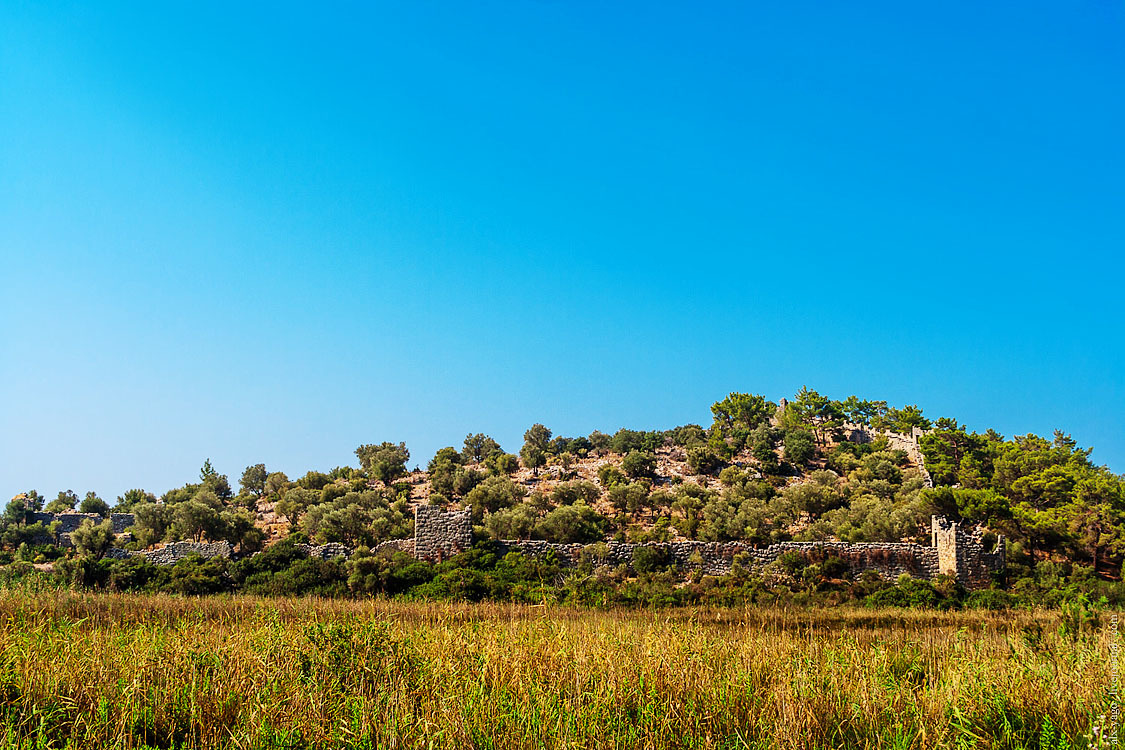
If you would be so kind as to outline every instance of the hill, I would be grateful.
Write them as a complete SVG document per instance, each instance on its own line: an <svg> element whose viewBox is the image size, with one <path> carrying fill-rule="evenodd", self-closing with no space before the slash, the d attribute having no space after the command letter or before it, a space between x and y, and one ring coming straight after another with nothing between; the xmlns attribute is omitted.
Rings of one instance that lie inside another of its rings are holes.
<svg viewBox="0 0 1125 750"><path fill-rule="evenodd" d="M134 514L135 523L117 544L142 549L178 540L228 540L240 554L272 546L298 531L300 541L367 547L412 535L413 509L422 504L469 509L478 539L539 539L556 542L742 541L755 544L789 541L895 542L928 540L931 515L942 515L1006 538L1010 584L1025 589L1118 580L1125 555L1125 481L1088 460L1090 452L1061 431L1049 439L1029 434L1008 439L992 431L971 433L950 417L931 421L918 406L894 407L853 397L838 402L804 388L791 401L735 392L712 405L710 426L689 424L662 431L620 430L574 437L554 435L545 425L532 425L517 453L506 452L487 435L475 434L438 452L425 469L406 470L411 456L405 444L386 441L357 447L359 466L310 471L294 480L261 464L246 467L235 493L228 478L205 463L199 480L156 496L136 489L120 497L112 510ZM48 563L64 552L42 541L51 530L33 522L36 510L109 512L109 506L91 493L82 502L69 490L48 503L34 490L15 497L5 509L0 536L9 557ZM72 537L79 553L111 543L85 528Z"/></svg>

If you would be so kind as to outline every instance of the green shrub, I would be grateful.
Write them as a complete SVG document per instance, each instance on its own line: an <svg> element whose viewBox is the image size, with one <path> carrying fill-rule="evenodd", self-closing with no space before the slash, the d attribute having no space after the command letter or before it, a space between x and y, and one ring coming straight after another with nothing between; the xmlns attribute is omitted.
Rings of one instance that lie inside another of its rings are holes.
<svg viewBox="0 0 1125 750"><path fill-rule="evenodd" d="M666 548L658 547L643 546L635 549L633 555L633 569L639 573L650 573L668 568L671 563L671 556Z"/></svg>

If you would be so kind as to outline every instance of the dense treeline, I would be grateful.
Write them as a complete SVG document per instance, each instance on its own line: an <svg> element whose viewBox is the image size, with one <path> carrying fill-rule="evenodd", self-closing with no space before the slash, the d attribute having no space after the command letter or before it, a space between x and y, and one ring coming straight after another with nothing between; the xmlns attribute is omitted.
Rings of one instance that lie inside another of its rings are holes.
<svg viewBox="0 0 1125 750"><path fill-rule="evenodd" d="M113 507L90 492L81 500L69 489L48 502L34 490L14 497L0 518L0 562L54 563L60 580L114 587L188 591L198 571L221 563L199 563L184 583L171 580L172 572L134 573L144 564L98 562L113 543L137 550L180 539L230 541L241 559L222 571L224 586L259 591L258 579L238 571L271 558L279 539L295 533L313 543L339 542L356 549L412 535L412 507L420 502L470 508L478 539L543 539L556 542L665 541L682 538L710 541L926 541L932 513L987 527L986 540L1005 535L1010 569L1003 584L1027 600L1041 600L1047 590L1104 588L1119 578L1125 554L1125 480L1089 462L1090 452L1060 431L1049 440L1031 434L1008 439L992 431L975 434L948 417L932 421L916 406L893 407L853 396L838 402L805 388L780 407L759 395L735 393L712 405L711 426L690 424L663 431L621 430L575 437L557 436L541 423L529 428L517 453L508 453L487 434L470 434L460 446L439 449L424 471L407 471L411 453L403 443L385 442L357 447L358 466L308 472L295 480L260 463L244 469L236 493L228 478L205 462L198 480L157 496L139 489L122 494ZM72 535L73 551L58 547L57 530L34 521L33 512L74 510L106 516L112 511L135 514L129 537L115 540L108 523L87 522ZM351 563L290 560L300 581L321 581L310 589L328 593L369 593L375 589L354 584L352 568L368 558L361 553ZM443 571L394 562L390 554L370 556L369 563L419 576L410 587L376 587L382 594L439 595ZM831 574L791 570L785 574L804 583L784 586L790 594L831 591L847 599L871 596L856 580L834 585ZM871 433L925 431L919 441L933 488L914 458L882 436L865 443L846 439L854 425L868 426ZM556 571L542 577L554 598L575 598ZM612 590L621 593L654 571L622 571ZM669 584L672 599L697 596L702 581ZM722 590L744 584L707 584ZM754 572L762 586L771 576ZM268 555L248 557L267 546Z"/></svg>

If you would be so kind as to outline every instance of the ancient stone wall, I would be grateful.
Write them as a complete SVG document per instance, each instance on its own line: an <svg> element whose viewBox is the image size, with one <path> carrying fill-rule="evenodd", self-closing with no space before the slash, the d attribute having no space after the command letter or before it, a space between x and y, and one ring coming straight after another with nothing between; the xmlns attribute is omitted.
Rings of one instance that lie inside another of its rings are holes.
<svg viewBox="0 0 1125 750"><path fill-rule="evenodd" d="M198 555L206 559L218 557L230 557L233 550L229 542L214 542L208 543L183 541L168 544L156 550L148 551L131 552L118 548L112 548L107 551L106 557L118 559L127 559L132 556L143 557L151 563L157 565L172 565L193 555Z"/></svg>
<svg viewBox="0 0 1125 750"><path fill-rule="evenodd" d="M415 529L414 554L416 558L433 561L440 561L469 549L472 543L471 511L446 511L436 506L421 505L415 509Z"/></svg>
<svg viewBox="0 0 1125 750"><path fill-rule="evenodd" d="M708 542L690 541L638 544L611 542L589 545L518 540L500 542L504 549L538 557L552 552L562 566L571 567L579 565L584 558L596 565L632 565L636 549L644 547L662 551L668 563L680 569L697 570L710 575L730 574L736 561L763 566L779 560L787 553L797 553L807 563L819 563L831 557L842 561L854 577L872 570L886 580L893 580L904 574L917 578L931 579L942 573L951 575L967 587L989 586L993 574L1004 570L1004 539L1000 537L994 550L986 551L982 542L983 531L979 528L969 531L946 519L935 516L932 520L932 546L903 543L787 542L760 547L741 542Z"/></svg>
<svg viewBox="0 0 1125 750"><path fill-rule="evenodd" d="M899 433L887 430L878 430L866 425L844 422L841 428L847 440L854 443L869 443L880 437L885 437L891 450L902 450L919 469L927 487L933 487L932 479L928 471L925 467L924 457L919 444L919 438L929 432L913 426L910 433Z"/></svg>
<svg viewBox="0 0 1125 750"><path fill-rule="evenodd" d="M541 557L552 551L563 567L574 567L581 563L584 556L595 565L632 565L636 549L645 548L661 551L671 566L687 570L697 570L710 575L724 575L731 572L737 559L745 565L764 565L777 561L787 552L797 552L806 563L820 563L832 556L844 562L852 574L857 576L871 570L890 581L904 574L919 578L933 578L938 572L936 549L910 543L785 542L759 548L743 542L710 542L688 541L636 544L613 542L593 545L571 544L556 544L534 541L501 541L503 549Z"/></svg>
<svg viewBox="0 0 1125 750"><path fill-rule="evenodd" d="M592 544L558 544L535 540L509 540L500 542L502 549L539 557L553 554L563 567L576 567L586 560L596 566L632 566L637 549L646 548L661 552L666 563L681 570L698 570L711 576L731 573L736 562L749 566L764 566L778 561L788 553L797 553L805 564L821 563L832 557L843 562L851 575L858 576L870 571L889 581L904 575L930 580L940 574L950 574L967 587L988 586L994 573L1004 570L1004 539L1000 537L994 550L984 549L982 529L964 529L957 523L934 515L931 524L931 546L907 543L783 542L759 548L745 542L712 542L690 541L635 544L611 541ZM384 541L374 551L404 551L420 559L439 562L468 549L472 545L471 511L447 511L434 506L420 506L416 509L415 538ZM232 549L229 543L177 542L150 552L128 552L114 547L107 556L121 559L137 554L158 565L171 565L191 555L231 557ZM312 558L350 557L352 550L339 543L302 547Z"/></svg>

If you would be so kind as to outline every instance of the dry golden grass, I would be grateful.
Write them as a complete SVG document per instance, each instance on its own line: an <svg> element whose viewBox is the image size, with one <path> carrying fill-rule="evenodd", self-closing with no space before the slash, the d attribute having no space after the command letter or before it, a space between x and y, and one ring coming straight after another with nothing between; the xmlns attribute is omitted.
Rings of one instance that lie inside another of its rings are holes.
<svg viewBox="0 0 1125 750"><path fill-rule="evenodd" d="M585 748L742 747L1066 747L1061 737L1079 738L1108 703L1108 635L1100 631L1062 635L1054 613L946 613L913 611L740 609L607 612L507 605L210 598L0 591L0 745L10 747L137 747L145 745L211 748L292 747L581 747Z"/></svg>

